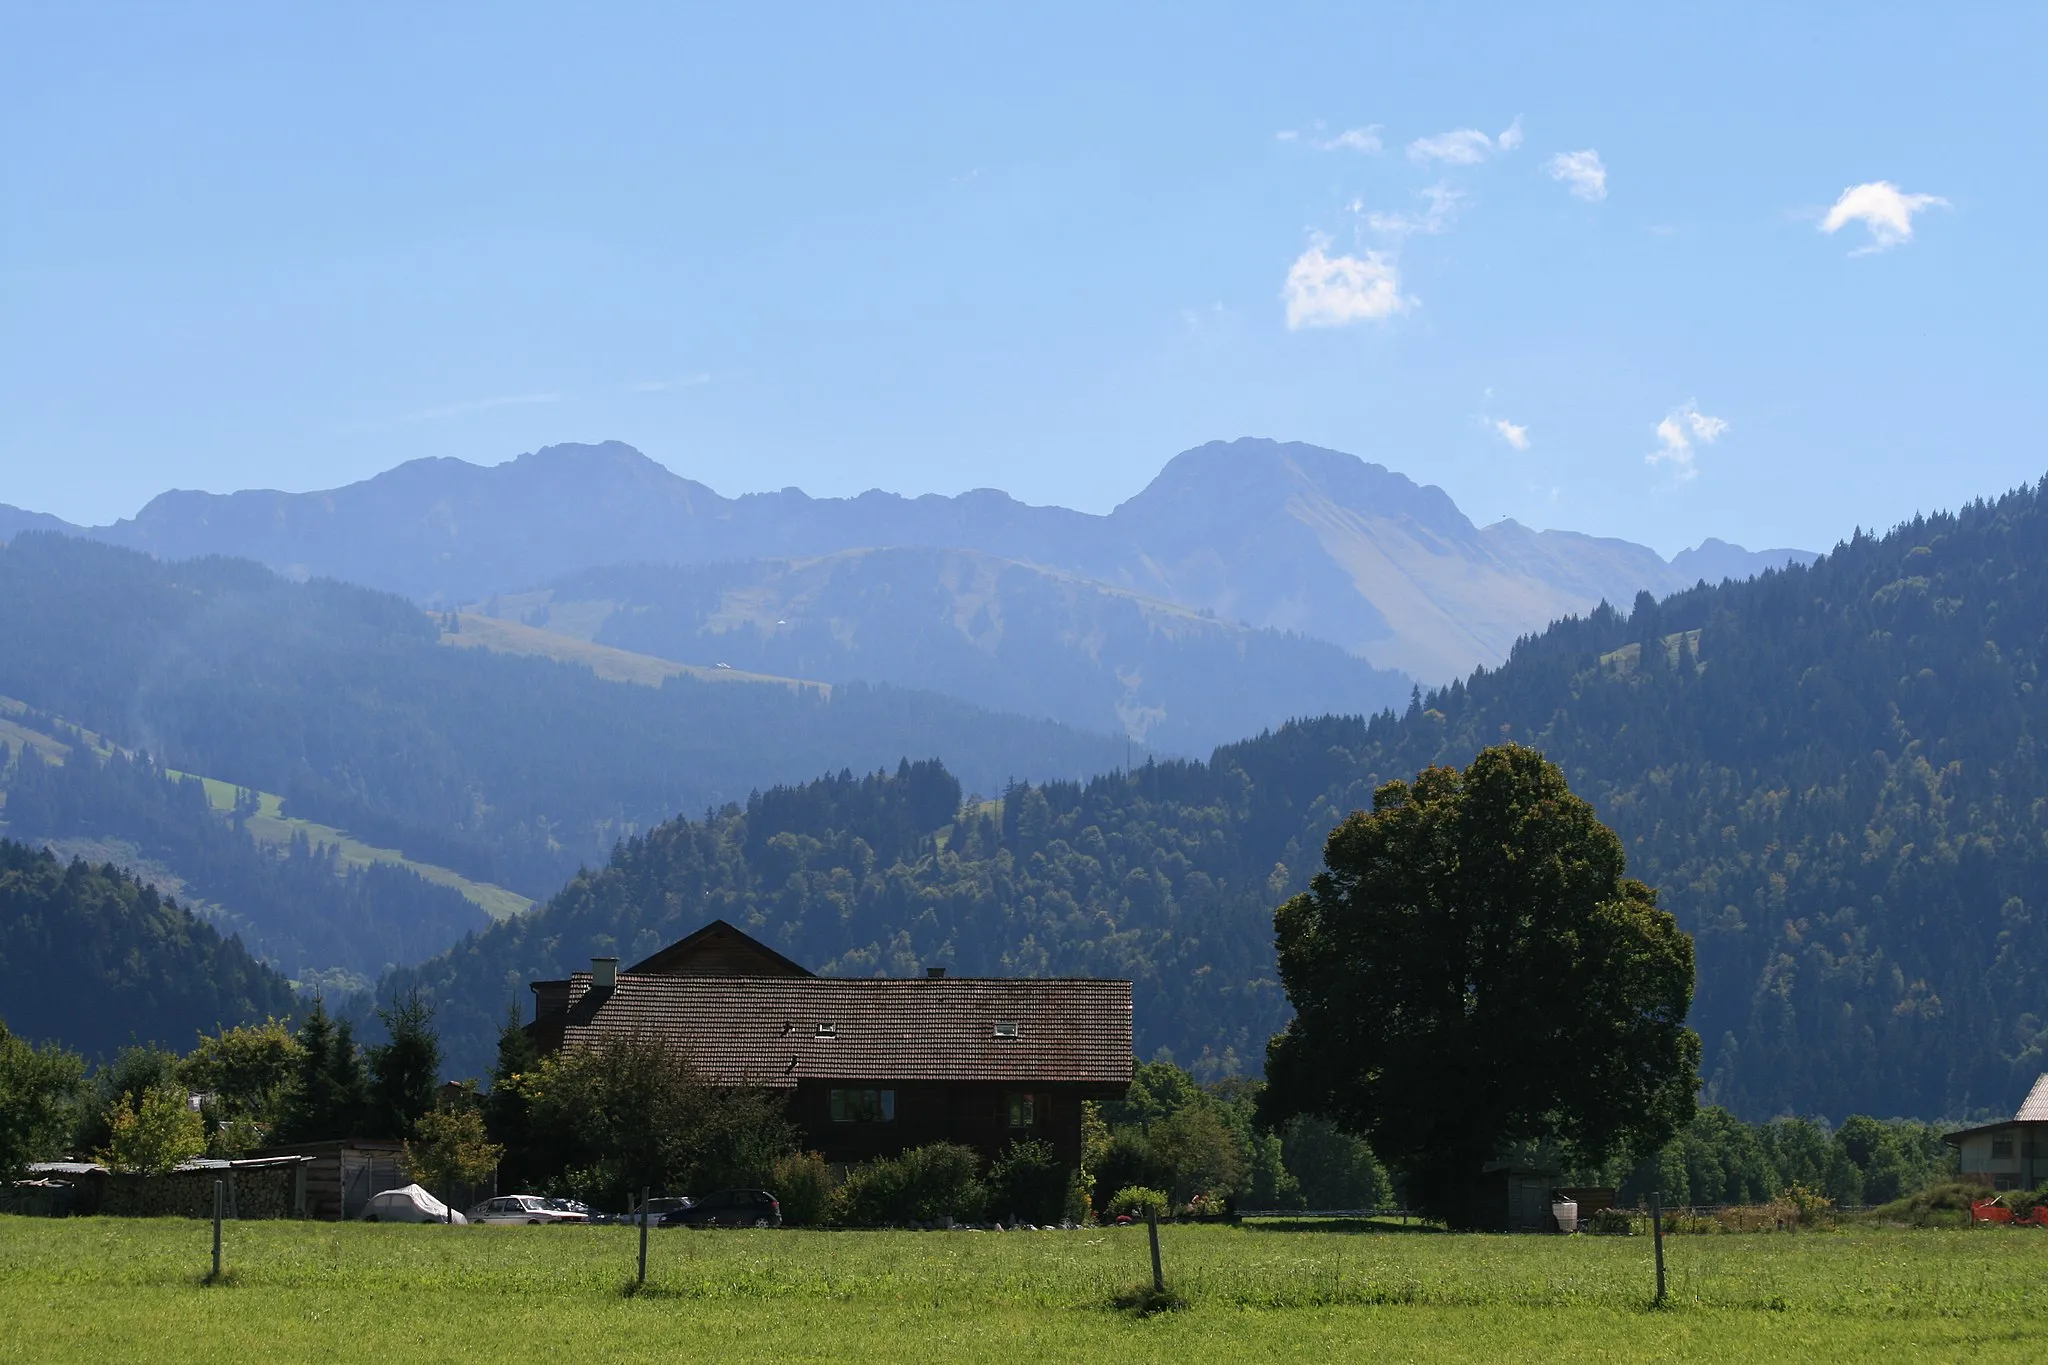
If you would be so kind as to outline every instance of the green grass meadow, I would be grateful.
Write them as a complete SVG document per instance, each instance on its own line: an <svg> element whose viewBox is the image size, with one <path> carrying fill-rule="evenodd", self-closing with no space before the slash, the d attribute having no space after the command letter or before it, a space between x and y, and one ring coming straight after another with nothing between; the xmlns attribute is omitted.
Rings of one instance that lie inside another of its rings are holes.
<svg viewBox="0 0 2048 1365"><path fill-rule="evenodd" d="M1539 1238L1205 1226L1162 1229L1168 1280L1189 1306L1143 1319L1112 1306L1115 1297L1150 1276L1142 1228L1050 1233L953 1233L658 1230L651 1235L648 1291L630 1293L637 1234L632 1228L429 1227L276 1223L227 1224L225 1283L208 1285L210 1224L191 1220L0 1220L0 1361L426 1361L488 1358L608 1361L1045 1359L1176 1360L1651 1360L2048 1360L2048 1235L2024 1231L1855 1231L1669 1238L1670 1306L1654 1309L1649 1238Z"/></svg>

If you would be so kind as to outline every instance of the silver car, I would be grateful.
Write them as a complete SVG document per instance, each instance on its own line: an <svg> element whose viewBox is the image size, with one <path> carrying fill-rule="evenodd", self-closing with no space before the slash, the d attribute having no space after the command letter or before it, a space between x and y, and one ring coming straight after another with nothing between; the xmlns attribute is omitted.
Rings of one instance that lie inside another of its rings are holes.
<svg viewBox="0 0 2048 1365"><path fill-rule="evenodd" d="M468 1214L469 1222L487 1224L526 1224L583 1223L588 1221L588 1214L552 1207L551 1201L535 1195L509 1195L486 1200L473 1207Z"/></svg>

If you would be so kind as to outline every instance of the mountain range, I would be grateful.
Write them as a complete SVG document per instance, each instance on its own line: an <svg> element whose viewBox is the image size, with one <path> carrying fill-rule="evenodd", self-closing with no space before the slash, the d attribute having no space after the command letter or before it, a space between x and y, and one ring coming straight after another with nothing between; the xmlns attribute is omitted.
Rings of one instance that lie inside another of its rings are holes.
<svg viewBox="0 0 2048 1365"><path fill-rule="evenodd" d="M1378 668L1436 684L1503 661L1517 639L1605 600L1616 603L1813 559L1801 550L1748 551L1714 540L1667 561L1646 546L1563 531L1533 531L1511 521L1476 527L1442 490L1349 455L1305 444L1243 439L1206 445L1175 456L1148 486L1104 516L1021 502L993 489L910 498L874 490L852 498L814 498L794 488L727 498L617 442L551 446L489 468L447 458L415 460L361 482L317 493L167 491L131 518L91 529L0 506L0 539L26 529L63 530L172 559L219 553L253 559L288 577L331 577L399 593L423 605L449 608L532 589L586 569L626 565L698 566L825 557L858 550L956 550L1025 565L1233 623L1322 639ZM941 557L927 562L934 575L958 568Z"/></svg>
<svg viewBox="0 0 2048 1365"><path fill-rule="evenodd" d="M1253 1065L1287 1011L1273 968L1272 910L1317 871L1328 832L1383 784L1508 741L1541 749L1622 838L1632 874L1649 883L1697 943L1698 991L1690 1021L1706 1042L1707 1099L1748 1116L2008 1112L2048 1060L2042 989L2048 981L2048 686L2048 484L1850 540L1813 564L1568 618L1519 643L1502 666L1420 696L1401 714L1305 720L1218 750L1206 762L1160 761L1078 782L1019 783L928 828L939 773L826 778L635 836L532 913L504 920L386 983L429 993L460 1066L482 1068L517 982L561 976L599 954L640 955L700 924L710 907L793 956L839 974L917 975L927 963L970 974L1111 975L1135 981L1137 1045L1218 1071Z"/></svg>

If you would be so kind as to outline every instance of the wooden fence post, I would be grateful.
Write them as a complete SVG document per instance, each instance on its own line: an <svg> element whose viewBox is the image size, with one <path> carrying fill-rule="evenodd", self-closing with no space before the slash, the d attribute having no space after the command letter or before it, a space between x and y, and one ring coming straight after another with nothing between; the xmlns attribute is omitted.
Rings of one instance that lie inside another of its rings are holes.
<svg viewBox="0 0 2048 1365"><path fill-rule="evenodd" d="M217 1179L213 1183L214 1187L212 1245L212 1279L217 1282L222 1278L222 1217L224 1197L224 1182Z"/></svg>
<svg viewBox="0 0 2048 1365"><path fill-rule="evenodd" d="M1664 1257L1660 1197L1659 1192L1653 1188L1650 1195L1656 1279L1656 1291L1654 1303L1661 1306L1666 1301L1666 1274Z"/></svg>
<svg viewBox="0 0 2048 1365"><path fill-rule="evenodd" d="M1151 1259L1155 1293L1163 1295L1165 1290L1157 1225L1156 1211L1148 1202L1147 1209L1147 1217Z"/></svg>
<svg viewBox="0 0 2048 1365"><path fill-rule="evenodd" d="M647 1187L642 1188L639 1209L638 1285L644 1287L646 1279L648 1226L649 1219Z"/></svg>

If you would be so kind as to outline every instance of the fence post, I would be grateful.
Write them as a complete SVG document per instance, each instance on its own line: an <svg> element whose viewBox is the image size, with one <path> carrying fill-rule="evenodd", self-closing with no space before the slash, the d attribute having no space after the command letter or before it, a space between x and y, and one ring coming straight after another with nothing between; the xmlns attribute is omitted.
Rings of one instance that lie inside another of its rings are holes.
<svg viewBox="0 0 2048 1365"><path fill-rule="evenodd" d="M1152 1269L1155 1293L1163 1295L1165 1291L1156 1216L1156 1211L1148 1202L1147 1209L1147 1217Z"/></svg>
<svg viewBox="0 0 2048 1365"><path fill-rule="evenodd" d="M646 1279L648 1227L649 1215L647 1207L649 1195L647 1188L643 1186L639 1207L639 1220L638 1285L644 1287Z"/></svg>
<svg viewBox="0 0 2048 1365"><path fill-rule="evenodd" d="M217 1283L222 1275L222 1215L224 1195L224 1182L217 1179L213 1183L214 1187L212 1245L212 1277Z"/></svg>
<svg viewBox="0 0 2048 1365"><path fill-rule="evenodd" d="M1666 1298L1666 1276L1663 1246L1660 1193L1653 1188L1650 1195L1656 1279L1655 1304L1662 1305Z"/></svg>

